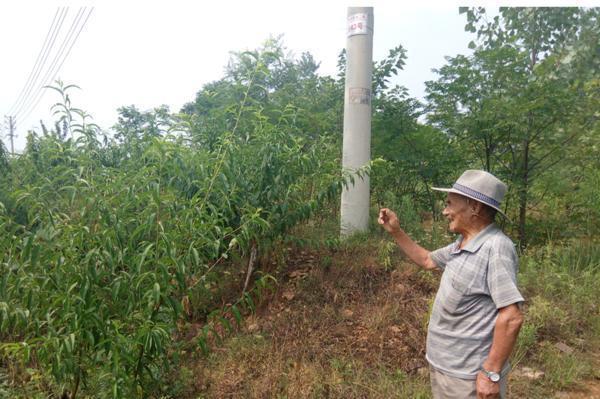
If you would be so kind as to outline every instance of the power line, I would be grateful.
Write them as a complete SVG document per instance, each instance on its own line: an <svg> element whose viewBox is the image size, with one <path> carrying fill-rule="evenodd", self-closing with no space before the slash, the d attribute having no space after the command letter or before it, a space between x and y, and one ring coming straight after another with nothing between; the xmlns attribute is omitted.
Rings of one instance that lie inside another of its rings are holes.
<svg viewBox="0 0 600 399"><path fill-rule="evenodd" d="M42 71L51 52L63 22L66 16L67 10L59 7L56 14L48 34L32 70L17 100L13 105L8 114L13 115L19 112L27 101L30 100L29 96L36 83L39 76ZM58 14L58 21L55 25L56 19Z"/></svg>
<svg viewBox="0 0 600 399"><path fill-rule="evenodd" d="M56 12L50 27L48 31L42 46L39 52L33 67L28 76L26 82L18 96L17 99L7 114L12 114L15 109L16 104L20 102L23 99L23 95L27 86L31 84L33 74L35 70L39 67L42 54L44 53L48 43L56 21L58 15L61 8L57 8Z"/></svg>
<svg viewBox="0 0 600 399"><path fill-rule="evenodd" d="M71 40L82 15L82 8L80 8L73 20L58 49L55 53L49 67L45 71L36 88L33 95L29 99L28 103L21 108L16 114L17 116L22 115L29 111L33 105L41 95L43 87L49 83L48 79L51 76L52 72L58 63L58 61L63 54L68 42Z"/></svg>
<svg viewBox="0 0 600 399"><path fill-rule="evenodd" d="M78 38L86 24L94 8L90 8L89 12L77 30L77 26L84 16L86 9L85 7L80 9L79 18L76 18L77 22L72 25L73 28L69 39L64 41L64 47L60 54L64 51L64 48L68 45L68 48L65 54L60 61L60 63L58 63L58 57L55 57L57 61L49 68L45 78L48 77L45 84L41 85L38 91L39 95L35 102L24 115L22 119L24 121L37 106L43 97L45 91L41 90L53 81L68 57ZM73 37L73 33L76 29L77 32L71 41L70 38ZM57 62L58 64L56 68Z"/></svg>

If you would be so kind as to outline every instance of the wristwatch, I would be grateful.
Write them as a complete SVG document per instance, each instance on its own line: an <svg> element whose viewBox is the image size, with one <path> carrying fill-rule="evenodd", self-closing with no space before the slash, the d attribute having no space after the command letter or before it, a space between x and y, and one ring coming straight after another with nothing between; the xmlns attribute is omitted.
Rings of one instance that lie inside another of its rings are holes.
<svg viewBox="0 0 600 399"><path fill-rule="evenodd" d="M482 366L481 370L492 382L496 383L500 381L500 374L492 371L489 371L485 370Z"/></svg>

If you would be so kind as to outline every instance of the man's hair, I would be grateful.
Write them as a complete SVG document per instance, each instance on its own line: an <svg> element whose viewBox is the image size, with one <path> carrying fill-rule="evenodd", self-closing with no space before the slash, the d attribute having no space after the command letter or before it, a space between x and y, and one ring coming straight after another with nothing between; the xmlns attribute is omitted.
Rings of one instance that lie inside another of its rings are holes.
<svg viewBox="0 0 600 399"><path fill-rule="evenodd" d="M497 210L487 205L483 204L484 205L483 208L484 211L487 215L489 219L489 220L493 222L495 219L496 215L498 212Z"/></svg>

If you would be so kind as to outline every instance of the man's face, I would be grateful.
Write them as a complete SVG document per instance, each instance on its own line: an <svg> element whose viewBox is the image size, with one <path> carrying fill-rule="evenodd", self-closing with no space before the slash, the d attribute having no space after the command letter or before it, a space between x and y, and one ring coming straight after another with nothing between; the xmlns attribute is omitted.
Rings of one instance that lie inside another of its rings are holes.
<svg viewBox="0 0 600 399"><path fill-rule="evenodd" d="M453 193L448 193L446 202L446 206L442 213L446 217L449 222L449 230L454 233L463 233L470 222L470 216L468 203L466 197Z"/></svg>

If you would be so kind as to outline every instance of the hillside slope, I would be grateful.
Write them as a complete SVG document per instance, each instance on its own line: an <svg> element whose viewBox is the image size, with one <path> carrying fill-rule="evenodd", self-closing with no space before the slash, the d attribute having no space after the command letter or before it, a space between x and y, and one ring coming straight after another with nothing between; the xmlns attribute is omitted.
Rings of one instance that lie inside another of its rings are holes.
<svg viewBox="0 0 600 399"><path fill-rule="evenodd" d="M278 288L259 305L255 313L247 316L241 328L213 348L207 357L195 356L180 370L178 378L188 381L180 388L179 397L200 398L430 398L428 372L424 354L428 314L441 274L425 272L404 260L397 250L390 251L386 257L381 256L388 241L379 237L351 242L336 250L286 248L285 263L278 268ZM572 380L556 383L549 363L544 377L537 368L545 368L535 356L554 350L558 356L554 359L573 360L556 349L549 336L540 339L520 362L511 376L511 398L547 397L549 391L561 398L598 397L598 375L588 371L568 374ZM567 390L556 389L567 385Z"/></svg>

